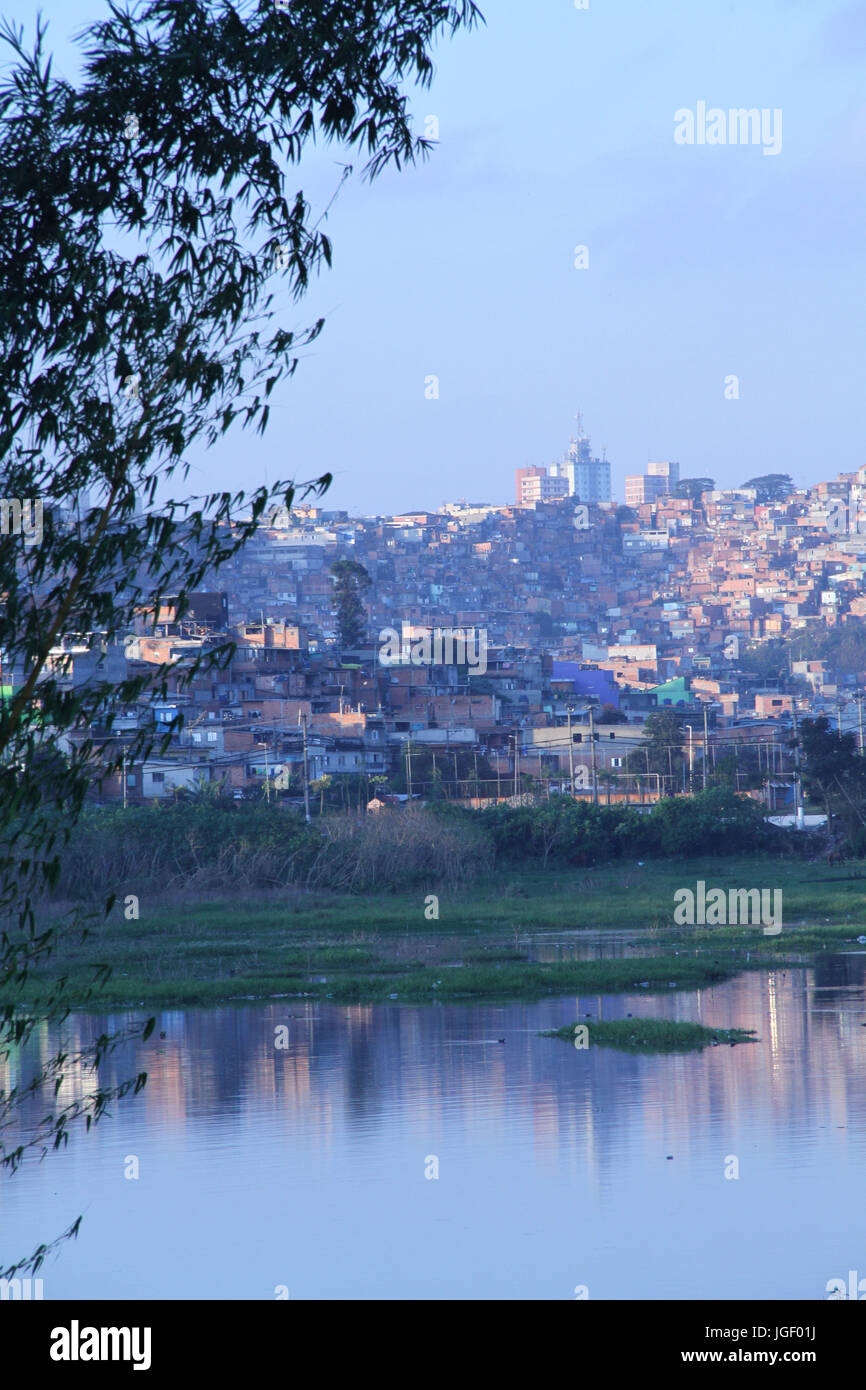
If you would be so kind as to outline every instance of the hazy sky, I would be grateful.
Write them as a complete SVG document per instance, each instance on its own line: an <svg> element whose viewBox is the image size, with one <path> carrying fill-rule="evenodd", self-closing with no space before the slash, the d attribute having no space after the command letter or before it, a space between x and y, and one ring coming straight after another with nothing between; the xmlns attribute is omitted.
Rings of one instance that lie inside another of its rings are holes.
<svg viewBox="0 0 866 1390"><path fill-rule="evenodd" d="M428 164L344 187L327 220L335 259L302 306L285 305L285 326L299 328L325 312L326 330L278 396L265 439L235 431L216 450L192 456L194 490L335 473L327 505L364 513L435 507L445 500L511 501L514 468L560 457L580 409L595 449L606 446L619 499L625 473L642 471L649 459L678 459L683 476L709 475L725 486L766 471L790 472L800 485L864 464L859 436L865 388L866 4L859 0L593 0L581 11L570 0L480 0L488 25L438 47L435 85L414 100L420 134L427 115L439 120L440 145ZM781 110L781 151L766 155L760 145L676 144L674 113L706 107ZM42 0L58 71L73 78L78 62L70 36L107 11L101 0ZM337 182L344 151L321 148L297 179L317 206L324 206ZM33 26L33 0L0 0L0 14ZM439 400L425 399L425 379L439 377ZM588 247L589 268L574 268L577 245ZM739 380L739 399L725 399L725 378Z"/></svg>

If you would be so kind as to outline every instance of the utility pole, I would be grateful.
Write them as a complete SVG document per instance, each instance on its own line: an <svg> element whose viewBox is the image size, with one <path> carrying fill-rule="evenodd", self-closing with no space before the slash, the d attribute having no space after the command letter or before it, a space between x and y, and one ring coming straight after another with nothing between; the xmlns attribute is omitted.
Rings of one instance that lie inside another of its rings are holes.
<svg viewBox="0 0 866 1390"><path fill-rule="evenodd" d="M858 708L858 742L859 752L862 757L864 749L863 736L863 712L862 708L864 695L862 691L858 691L856 697Z"/></svg>
<svg viewBox="0 0 866 1390"><path fill-rule="evenodd" d="M694 793L693 758L693 727L690 722L688 726L689 736L688 745L689 743L689 795L693 797Z"/></svg>
<svg viewBox="0 0 866 1390"><path fill-rule="evenodd" d="M704 735L703 758L703 770L702 787L703 791L707 791L707 768L708 746L708 724L707 705L704 701L703 708L703 727Z"/></svg>
<svg viewBox="0 0 866 1390"><path fill-rule="evenodd" d="M570 784L570 791L573 799L575 796L575 785L574 762L572 727L572 711L570 705L568 711L568 740L569 762Z"/></svg>
<svg viewBox="0 0 866 1390"><path fill-rule="evenodd" d="M126 754L124 748L122 756L122 787L123 809L127 809L127 777Z"/></svg>
<svg viewBox="0 0 866 1390"><path fill-rule="evenodd" d="M593 804L598 806L597 769L597 760L594 725L594 712L591 704L589 710L590 737L593 786Z"/></svg>
<svg viewBox="0 0 866 1390"><path fill-rule="evenodd" d="M497 802L501 801L501 768L500 764L501 752L497 747L496 756L497 791Z"/></svg>
<svg viewBox="0 0 866 1390"><path fill-rule="evenodd" d="M796 706L794 701L793 707L794 750L795 770L794 786L795 796L795 824L798 829L804 828L804 817L802 803L800 772L800 753ZM830 827L828 822L828 832Z"/></svg>
<svg viewBox="0 0 866 1390"><path fill-rule="evenodd" d="M311 822L309 796L308 756L307 733L307 717L304 713L302 722L303 732L303 783L305 814L306 824Z"/></svg>
<svg viewBox="0 0 866 1390"><path fill-rule="evenodd" d="M269 805L270 801L269 765L268 756L268 746L266 740L264 742L265 764L265 783L266 799Z"/></svg>
<svg viewBox="0 0 866 1390"><path fill-rule="evenodd" d="M519 765L518 742L518 734L515 732L514 739L514 794L515 798L519 796Z"/></svg>

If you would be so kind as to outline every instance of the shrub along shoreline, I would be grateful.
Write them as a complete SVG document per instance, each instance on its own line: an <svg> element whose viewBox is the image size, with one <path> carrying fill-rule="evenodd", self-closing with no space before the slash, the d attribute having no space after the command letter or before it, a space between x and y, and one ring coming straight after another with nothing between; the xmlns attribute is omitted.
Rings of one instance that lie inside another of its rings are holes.
<svg viewBox="0 0 866 1390"><path fill-rule="evenodd" d="M327 815L307 825L298 813L263 803L251 805L178 803L137 808L86 808L62 852L56 894L66 900L96 902L105 896L106 886L137 882L140 891L229 892L244 890L255 894L286 887L354 894L401 892L414 887L457 889L512 869L587 867L622 859L653 860L690 856L801 855L809 852L812 841L801 832L784 832L767 822L759 805L723 789L714 789L690 798L665 799L643 814L633 807L600 806L559 796L533 807L504 804L472 812L448 802L372 813Z"/></svg>

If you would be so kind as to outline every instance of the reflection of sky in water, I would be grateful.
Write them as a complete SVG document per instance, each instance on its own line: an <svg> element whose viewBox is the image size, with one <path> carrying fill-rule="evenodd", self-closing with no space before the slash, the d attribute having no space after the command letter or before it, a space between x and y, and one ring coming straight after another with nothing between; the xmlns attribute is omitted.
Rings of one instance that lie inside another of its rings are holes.
<svg viewBox="0 0 866 1390"><path fill-rule="evenodd" d="M161 1015L151 1041L104 1064L103 1081L148 1069L149 1087L67 1150L0 1180L0 1259L19 1257L84 1213L81 1237L43 1270L46 1297L271 1298L276 1284L288 1285L292 1297L571 1298L576 1284L588 1284L591 1298L822 1298L827 1280L855 1268L866 1276L866 1226L862 1198L866 1132L866 956L834 955L815 969L750 974L696 994L561 998L533 1005L340 1007L299 1000ZM757 1029L761 1043L678 1057L635 1057L604 1049L579 1050L536 1032L598 1011L610 1019L633 1013ZM69 1043L124 1020L78 1016L65 1025ZM140 1180L124 1180L124 1159L134 1153L140 1160ZM723 1178L727 1156L739 1158L740 1180ZM439 1180L423 1177L428 1154L439 1157ZM274 1048L275 1029L288 1024L288 1050ZM49 1054L48 1038L31 1046Z"/></svg>

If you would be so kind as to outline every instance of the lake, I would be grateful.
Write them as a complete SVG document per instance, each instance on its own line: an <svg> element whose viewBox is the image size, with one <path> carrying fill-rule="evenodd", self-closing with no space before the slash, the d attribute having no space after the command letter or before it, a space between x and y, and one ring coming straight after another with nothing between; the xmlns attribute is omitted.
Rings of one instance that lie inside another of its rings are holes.
<svg viewBox="0 0 866 1390"><path fill-rule="evenodd" d="M81 1233L41 1270L45 1298L272 1299L281 1285L292 1299L573 1299L582 1287L591 1299L822 1299L828 1279L866 1272L866 955L829 953L819 966L756 972L696 993L547 999L537 1004L343 1007L298 998L159 1014L154 1036L106 1059L100 1077L107 1082L147 1069L150 1083L90 1132L76 1131L67 1149L0 1178L0 1258L11 1262L83 1216ZM635 1056L597 1047L583 1050L538 1033L600 1012L608 1019L631 1013L756 1029L761 1042L679 1056ZM68 1018L61 1033L69 1047L141 1015L119 1014ZM46 1029L5 1066L6 1086L54 1050L59 1034ZM85 1079L71 1072L60 1100L81 1094Z"/></svg>

